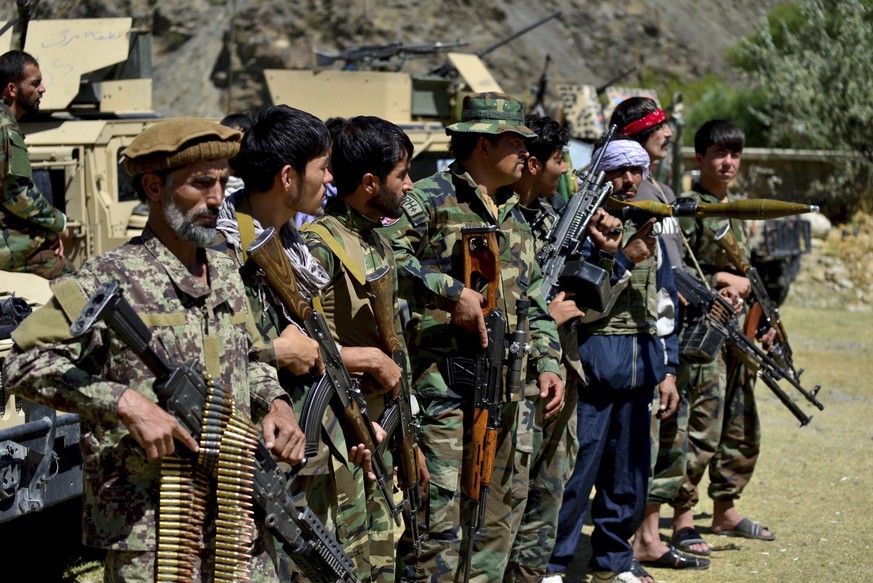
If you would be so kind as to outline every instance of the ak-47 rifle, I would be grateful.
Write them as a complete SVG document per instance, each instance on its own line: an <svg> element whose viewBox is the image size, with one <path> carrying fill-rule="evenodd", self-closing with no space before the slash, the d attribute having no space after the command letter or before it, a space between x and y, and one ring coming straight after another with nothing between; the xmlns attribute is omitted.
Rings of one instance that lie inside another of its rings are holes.
<svg viewBox="0 0 873 583"><path fill-rule="evenodd" d="M804 369L796 370L793 361L793 354L784 325L775 302L771 299L762 280L755 267L746 262L742 255L732 230L728 227L720 230L714 238L717 245L725 251L730 262L749 279L755 302L749 309L744 328L745 335L752 340L756 337L762 316L768 327L776 330L776 337L768 355L784 371L786 376L811 404L823 411L824 407L818 400L816 396L821 387L817 385L811 391L807 391L798 383Z"/></svg>
<svg viewBox="0 0 873 583"><path fill-rule="evenodd" d="M807 425L811 420L783 390L777 382L781 379L785 379L815 406L823 411L823 405L816 400L815 395L819 389L817 385L812 392L805 391L791 370L786 368L769 355L741 330L732 306L723 296L708 289L702 281L680 268L673 268L677 289L688 302L689 309L704 314L710 325L715 332L714 336L722 341L727 340L737 356L747 368L761 378L778 399L787 407L803 426Z"/></svg>
<svg viewBox="0 0 873 583"><path fill-rule="evenodd" d="M412 414L411 403L411 395L407 365L407 356L397 335L395 324L394 298L389 267L384 266L366 277L366 287L376 322L383 351L391 357L401 370L400 388L394 402L388 406L378 422L390 436L383 443L391 441L397 460L399 486L403 489L406 503L405 516L412 538L416 557L420 552L421 542L426 539L426 535L420 535L418 521L418 512L421 507L421 498L420 494L421 474L418 461L418 425Z"/></svg>
<svg viewBox="0 0 873 583"><path fill-rule="evenodd" d="M69 332L75 337L89 331L99 320L103 320L137 355L156 377L153 389L161 406L176 417L184 428L196 439L200 437L208 420L203 418L208 396L214 402L233 400L216 379L207 385L201 366L195 359L181 365L172 365L164 361L150 346L151 332L123 296L120 285L115 281L101 285L72 324ZM306 575L316 581L350 583L359 582L352 561L309 508L295 506L288 490L289 480L280 469L259 436L255 452L255 464L251 487L253 501L264 515L264 524L281 542L284 549ZM240 418L237 422L250 424L250 421Z"/></svg>
<svg viewBox="0 0 873 583"><path fill-rule="evenodd" d="M401 510L395 506L387 480L391 476L376 446L376 438L366 411L366 405L362 394L346 369L322 314L314 310L299 292L296 278L282 246L272 227L263 231L247 249L247 253L264 273L264 278L272 291L292 317L305 327L310 337L317 342L326 373L315 386L308 392L301 415L301 425L306 436L306 456L311 457L317 453L323 415L329 403L341 421L345 431L350 433L352 443L362 443L371 452L372 470L376 477L376 483L395 521L399 527Z"/></svg>
<svg viewBox="0 0 873 583"><path fill-rule="evenodd" d="M616 131L614 124L607 134L598 156L585 174L577 172L581 180L581 186L562 209L560 217L547 235L547 241L536 257L543 273L542 293L547 302L551 302L561 289L568 289L576 292L574 298L581 307L602 311L605 307L610 294L609 274L601 268L581 259L582 249L587 237L587 227L597 211L612 191L612 184L604 181L604 172L599 171L600 163L608 145Z"/></svg>
<svg viewBox="0 0 873 583"><path fill-rule="evenodd" d="M498 436L502 423L500 390L504 353L504 341L506 330L506 318L497 306L497 295L500 282L500 253L497 242L497 226L492 226L462 228L465 287L476 290L486 286L486 305L482 309L488 334L488 345L475 357L474 370L471 464L465 484L470 513L469 523L466 527L467 532L464 583L469 581L474 539L484 520L487 495L491 483Z"/></svg>

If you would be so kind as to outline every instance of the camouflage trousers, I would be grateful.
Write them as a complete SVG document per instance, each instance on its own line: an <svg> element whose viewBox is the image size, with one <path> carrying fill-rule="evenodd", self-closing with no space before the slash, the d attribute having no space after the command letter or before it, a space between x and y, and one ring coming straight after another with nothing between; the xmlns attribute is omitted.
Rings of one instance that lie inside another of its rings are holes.
<svg viewBox="0 0 873 583"><path fill-rule="evenodd" d="M154 583L156 574L156 552L125 551L110 549L105 557L103 583ZM251 583L278 583L277 569L272 559L276 554L271 547L273 539L268 536L256 541L251 564ZM195 561L193 581L210 582L214 580L214 548L206 547Z"/></svg>
<svg viewBox="0 0 873 583"><path fill-rule="evenodd" d="M471 515L470 501L462 493L462 485L466 486L469 471L470 435L469 423L471 414L470 406L454 400L418 398L422 409L420 443L430 475L427 497L419 516L422 531L429 536L423 543L418 557L404 545L400 570L403 581L431 581L435 583L464 580L462 546L468 539L467 526ZM501 430L498 434L494 467L483 518L479 532L474 539L471 562L470 581L482 583L494 580L495 573L502 574L506 568L510 541L515 444L511 438L517 421L517 401L503 405Z"/></svg>
<svg viewBox="0 0 873 583"><path fill-rule="evenodd" d="M59 257L51 249L43 248L37 250L25 257L18 257L13 261L12 255L0 243L0 270L31 273L35 274L50 280L72 272L72 268L65 258Z"/></svg>
<svg viewBox="0 0 873 583"><path fill-rule="evenodd" d="M572 472L579 446L576 434L578 377L570 372L566 388L564 408L555 419L544 423L543 417L545 402L537 398L524 400L522 408L530 410L529 416L533 419L533 454L516 453L516 482L512 498L519 501L513 509L513 529L514 539L510 554L508 566L503 578L504 582L539 582L546 571L557 533L558 515L562 501L564 488ZM525 457L531 458L525 471ZM526 484L519 483L520 478L526 478Z"/></svg>
<svg viewBox="0 0 873 583"><path fill-rule="evenodd" d="M679 404L676 412L668 418L660 419L656 416L660 402L660 393L656 390L652 405L651 458L652 464L647 497L647 505L669 504L674 500L684 481L686 460L688 451L687 429L689 409L687 375L684 379L676 377L679 396Z"/></svg>
<svg viewBox="0 0 873 583"><path fill-rule="evenodd" d="M760 449L760 423L754 397L754 377L723 351L713 363L698 365L680 365L680 376L687 375L689 388L688 453L685 477L678 494L672 503L675 508L683 510L692 508L699 499L697 487L708 467L710 480L709 495L712 499L737 499L751 478Z"/></svg>

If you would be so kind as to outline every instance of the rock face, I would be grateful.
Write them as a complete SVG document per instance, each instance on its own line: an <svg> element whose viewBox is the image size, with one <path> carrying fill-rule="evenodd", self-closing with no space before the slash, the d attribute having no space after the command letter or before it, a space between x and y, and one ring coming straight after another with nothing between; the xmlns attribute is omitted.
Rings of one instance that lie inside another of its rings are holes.
<svg viewBox="0 0 873 583"><path fill-rule="evenodd" d="M562 83L602 84L637 66L623 83L640 86L642 71L682 79L694 79L708 73L731 75L724 58L724 50L750 31L779 0L740 0L709 9L698 0L628 0L619 4L608 0L545 0L541 2L446 0L437 3L401 0L379 3L366 0L162 0L87 0L80 2L41 0L34 11L33 18L89 18L105 16L132 16L138 25L151 28L154 34L154 104L158 114L220 117L229 112L257 108L266 104L262 71L266 68L308 68L314 66L313 48L334 51L358 45L381 44L397 41L407 44L460 41L469 43L461 50L473 52L560 9L561 16L489 54L484 60L505 90L529 100L547 55L551 55L550 86ZM406 62L403 70L421 73L441 63L441 57ZM13 19L15 3L9 2L0 14Z"/></svg>

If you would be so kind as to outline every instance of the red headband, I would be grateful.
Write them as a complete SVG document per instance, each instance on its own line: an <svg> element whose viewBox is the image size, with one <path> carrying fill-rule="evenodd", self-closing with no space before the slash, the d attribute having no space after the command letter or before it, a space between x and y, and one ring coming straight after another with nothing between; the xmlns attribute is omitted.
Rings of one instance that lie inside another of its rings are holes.
<svg viewBox="0 0 873 583"><path fill-rule="evenodd" d="M665 122L667 118L665 112L660 108L655 111L650 113L643 117L626 125L619 133L626 136L631 136L642 131Z"/></svg>

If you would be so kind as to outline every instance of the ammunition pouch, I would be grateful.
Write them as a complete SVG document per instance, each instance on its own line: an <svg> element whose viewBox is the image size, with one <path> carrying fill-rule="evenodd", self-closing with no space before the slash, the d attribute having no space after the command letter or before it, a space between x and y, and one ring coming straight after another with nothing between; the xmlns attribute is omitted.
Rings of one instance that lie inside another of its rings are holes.
<svg viewBox="0 0 873 583"><path fill-rule="evenodd" d="M452 391L459 395L466 394L471 394L475 385L475 375L476 359L465 357L451 357L445 359L438 367L445 381Z"/></svg>
<svg viewBox="0 0 873 583"><path fill-rule="evenodd" d="M575 293L574 300L579 308L584 311L592 309L602 313L606 307L611 293L610 274L604 269L589 262L580 260L574 260L566 264L559 278L559 289L566 291L571 291Z"/></svg>
<svg viewBox="0 0 873 583"><path fill-rule="evenodd" d="M727 336L725 332L716 327L706 314L697 312L684 317L679 333L679 352L680 360L687 363L700 364L712 362L717 357L723 346Z"/></svg>

